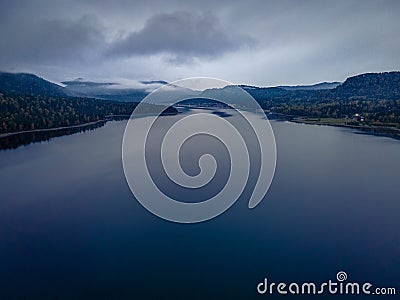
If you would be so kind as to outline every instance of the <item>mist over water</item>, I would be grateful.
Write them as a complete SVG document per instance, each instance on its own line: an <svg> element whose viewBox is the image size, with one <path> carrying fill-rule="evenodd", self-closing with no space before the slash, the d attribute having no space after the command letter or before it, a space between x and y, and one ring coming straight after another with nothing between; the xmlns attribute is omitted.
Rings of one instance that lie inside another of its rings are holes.
<svg viewBox="0 0 400 300"><path fill-rule="evenodd" d="M397 286L400 275L399 218L400 142L389 138L357 134L347 129L272 121L278 152L277 168L271 188L263 201L253 210L247 209L249 190L243 194L233 206L219 217L203 223L186 225L169 222L152 215L135 200L124 178L121 159L121 145L126 121L113 121L93 131L51 139L48 143L35 144L0 152L0 297L4 299L150 299L154 298L199 299L246 299L259 298L255 286L265 277L277 282L327 281L334 278L339 270L346 271L351 281L370 282L377 286ZM196 174L197 158L206 147L204 137L200 136L183 150L182 166L188 173ZM228 162L221 157L216 175L206 195L215 193L227 178ZM164 125L179 116L164 116L155 129L155 135L164 133ZM224 149L218 142L207 140L216 155L224 156ZM184 201L186 191L172 190L169 182L164 181L164 187L169 193L182 195ZM187 201L200 201L206 196L201 194ZM153 175L165 178L162 173Z"/></svg>

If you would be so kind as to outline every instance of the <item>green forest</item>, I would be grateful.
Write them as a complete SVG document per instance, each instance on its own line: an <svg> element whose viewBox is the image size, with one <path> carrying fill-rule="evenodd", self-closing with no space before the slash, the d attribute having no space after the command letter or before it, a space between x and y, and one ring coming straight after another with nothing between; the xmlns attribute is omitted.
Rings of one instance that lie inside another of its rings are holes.
<svg viewBox="0 0 400 300"><path fill-rule="evenodd" d="M83 98L71 98L21 95L7 96L0 94L0 133L52 128L77 125L103 120L110 115L130 115L135 107L137 103L114 102Z"/></svg>
<svg viewBox="0 0 400 300"><path fill-rule="evenodd" d="M321 121L321 119L334 119L338 122L342 121L350 125L362 125L385 126L390 126L400 128L400 100L368 100L361 99L357 100L346 100L316 101L312 103L300 101L292 101L284 103L277 103L269 102L264 106L273 113L306 118L315 118Z"/></svg>

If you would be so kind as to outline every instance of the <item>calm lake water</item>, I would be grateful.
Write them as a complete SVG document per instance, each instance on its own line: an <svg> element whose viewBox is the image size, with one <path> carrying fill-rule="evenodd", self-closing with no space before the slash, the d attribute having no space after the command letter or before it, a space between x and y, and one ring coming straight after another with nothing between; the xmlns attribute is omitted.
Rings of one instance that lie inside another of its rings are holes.
<svg viewBox="0 0 400 300"><path fill-rule="evenodd" d="M378 287L396 287L400 293L400 142L392 139L359 134L347 129L271 121L277 142L278 156L276 174L267 196L254 210L248 210L246 199L240 199L225 213L210 221L192 225L177 224L162 220L145 210L134 198L124 178L121 159L121 144L126 121L113 121L93 131L55 138L49 141L0 152L0 299L227 299L280 298L276 296L257 295L256 285L266 277L273 282L322 282L335 279L338 271L345 271L352 282L369 282ZM333 299L348 299L356 296L337 296ZM377 298L396 299L395 295ZM304 300L304 296L292 297Z"/></svg>

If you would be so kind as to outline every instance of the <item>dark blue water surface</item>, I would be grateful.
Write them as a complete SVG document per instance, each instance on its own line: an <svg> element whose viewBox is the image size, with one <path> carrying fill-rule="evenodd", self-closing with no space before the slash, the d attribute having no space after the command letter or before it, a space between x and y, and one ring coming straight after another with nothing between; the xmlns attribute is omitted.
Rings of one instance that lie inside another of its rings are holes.
<svg viewBox="0 0 400 300"><path fill-rule="evenodd" d="M172 223L156 217L144 209L133 197L124 178L121 159L121 142L126 121L113 121L94 131L56 138L46 142L0 152L0 299L225 299L280 298L276 296L257 295L256 284L265 278L277 282L321 282L335 279L337 271L345 271L352 282L372 282L374 286L395 287L400 293L400 142L392 139L358 134L346 129L281 122L272 122L277 142L278 156L276 174L268 194L258 207L249 211L246 199L241 199L230 209L219 217L203 223L187 225ZM342 295L336 299L368 298ZM292 296L297 299L309 299L309 296ZM396 299L396 295L383 297L376 298Z"/></svg>

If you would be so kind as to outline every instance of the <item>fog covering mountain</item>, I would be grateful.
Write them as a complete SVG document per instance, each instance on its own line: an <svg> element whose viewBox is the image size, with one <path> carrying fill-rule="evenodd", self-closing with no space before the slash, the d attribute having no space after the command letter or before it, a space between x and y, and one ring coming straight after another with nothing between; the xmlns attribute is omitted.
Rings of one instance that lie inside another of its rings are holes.
<svg viewBox="0 0 400 300"><path fill-rule="evenodd" d="M333 82L329 83L325 82L313 85L299 86L261 87L243 85L239 85L257 100L262 105L268 101L281 102L299 100L299 101L346 100L357 98L374 100L383 99L395 100L400 99L400 72L396 72L372 73L366 73L347 78L343 83ZM139 102L150 93L153 89L167 83L161 80L151 81L141 81L139 87L130 88L113 82L92 82L80 78L70 81L62 81L63 86L45 80L33 74L19 73L10 73L0 72L0 93L12 95L19 95L65 97L69 96L78 97L83 97L126 102ZM228 86L223 88L206 90L202 92L179 88L172 88L167 92L170 98L174 93L178 96L216 98L223 93L233 93L235 89Z"/></svg>
<svg viewBox="0 0 400 300"><path fill-rule="evenodd" d="M106 100L120 101L127 102L139 102L149 93L148 89L144 88L128 88L120 86L120 84L111 82L98 82L86 81L81 78L70 81L66 81L60 82L65 85L64 90L66 94L70 96L81 97L88 97ZM150 83L143 83L143 85L147 85Z"/></svg>

